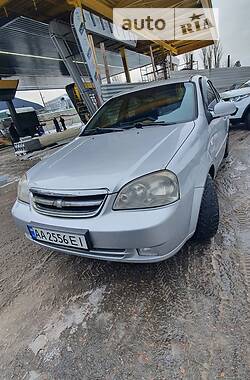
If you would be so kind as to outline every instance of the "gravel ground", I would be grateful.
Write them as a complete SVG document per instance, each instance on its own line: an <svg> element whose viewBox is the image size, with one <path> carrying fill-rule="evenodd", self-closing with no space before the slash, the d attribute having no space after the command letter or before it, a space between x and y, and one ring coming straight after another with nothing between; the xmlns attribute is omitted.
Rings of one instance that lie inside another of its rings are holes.
<svg viewBox="0 0 250 380"><path fill-rule="evenodd" d="M198 380L215 379L250 380L250 366L249 345L250 327L248 290L250 285L250 158L249 152L250 133L238 127L231 132L231 155L221 168L216 180L221 210L221 222L219 232L213 241L206 245L187 244L178 255L165 262L151 265L136 265L102 262L61 255L35 246L25 239L15 228L10 213L11 208L16 196L16 182L5 186L0 189L0 360L0 378L30 380L61 379L152 380L193 379ZM0 152L1 165L0 175L8 175L11 183L37 161L16 161L10 149Z"/></svg>

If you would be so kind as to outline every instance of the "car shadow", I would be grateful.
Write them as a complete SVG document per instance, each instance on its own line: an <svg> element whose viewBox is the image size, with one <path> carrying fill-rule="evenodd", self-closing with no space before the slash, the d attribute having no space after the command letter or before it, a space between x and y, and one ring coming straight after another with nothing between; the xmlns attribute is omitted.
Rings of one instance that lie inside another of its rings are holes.
<svg viewBox="0 0 250 380"><path fill-rule="evenodd" d="M243 131L247 131L249 130L246 124L244 123L238 123L236 124L230 124L230 132L233 131L238 131L236 130Z"/></svg>

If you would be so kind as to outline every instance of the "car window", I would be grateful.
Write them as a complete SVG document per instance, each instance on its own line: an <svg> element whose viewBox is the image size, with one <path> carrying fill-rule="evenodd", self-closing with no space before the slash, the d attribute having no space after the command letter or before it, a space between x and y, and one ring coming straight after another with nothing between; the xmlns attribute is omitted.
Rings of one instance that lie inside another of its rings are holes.
<svg viewBox="0 0 250 380"><path fill-rule="evenodd" d="M218 99L217 95L212 86L209 81L208 83L207 81L207 101L208 109L213 111L214 107L218 101Z"/></svg>
<svg viewBox="0 0 250 380"><path fill-rule="evenodd" d="M209 84L213 90L217 98L217 102L221 101L221 97L219 93L212 83L213 82L208 81L209 83Z"/></svg>
<svg viewBox="0 0 250 380"><path fill-rule="evenodd" d="M181 123L194 120L197 116L197 102L195 85L189 82L165 85L148 88L118 97L110 100L100 109L87 125L84 132L97 128L119 128L124 127L138 123L142 123L150 125L156 123Z"/></svg>

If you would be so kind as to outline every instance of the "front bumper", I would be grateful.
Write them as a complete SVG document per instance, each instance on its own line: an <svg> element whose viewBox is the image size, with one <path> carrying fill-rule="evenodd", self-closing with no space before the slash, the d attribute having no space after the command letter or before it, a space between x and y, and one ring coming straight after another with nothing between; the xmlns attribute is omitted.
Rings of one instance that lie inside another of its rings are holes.
<svg viewBox="0 0 250 380"><path fill-rule="evenodd" d="M180 250L185 243L192 235L194 231L190 230L190 222L192 218L193 193L185 196L179 201L171 205L155 209L126 211L113 211L111 206L114 200L112 195L100 214L91 218L84 218L78 219L53 217L40 214L35 211L31 206L17 201L13 207L12 212L17 225L25 234L28 239L32 240L26 225L32 225L36 227L46 227L47 229L56 230L63 232L80 234L82 230L88 230L91 243L91 248L87 251L59 246L31 240L38 244L57 251L73 255L98 259L103 260L141 263L162 261L170 257ZM151 248L151 255L142 255L139 250L145 248Z"/></svg>
<svg viewBox="0 0 250 380"><path fill-rule="evenodd" d="M235 102L235 104L237 108L237 112L235 114L230 116L230 120L235 121L241 121L243 119L245 111L248 107L250 103L250 97L243 99L237 102Z"/></svg>

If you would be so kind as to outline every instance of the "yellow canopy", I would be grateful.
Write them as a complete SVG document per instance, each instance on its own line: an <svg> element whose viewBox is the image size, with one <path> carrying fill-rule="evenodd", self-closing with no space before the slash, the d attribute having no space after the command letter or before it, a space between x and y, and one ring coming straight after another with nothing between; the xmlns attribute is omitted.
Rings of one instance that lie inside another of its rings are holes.
<svg viewBox="0 0 250 380"><path fill-rule="evenodd" d="M152 7L152 6L160 8L176 7L191 8L212 8L212 4L211 0L126 0L17 0L0 0L0 20L4 17L10 17L25 16L43 22L48 22L55 18L64 20L68 20L69 12L75 7L81 4L83 8L87 9L112 21L112 16L113 8L118 7ZM141 53L148 54L150 45L153 45L153 50L156 52L164 49L175 55L186 53L196 49L204 47L213 44L213 40L205 41L188 41L140 41L138 44L137 51Z"/></svg>

